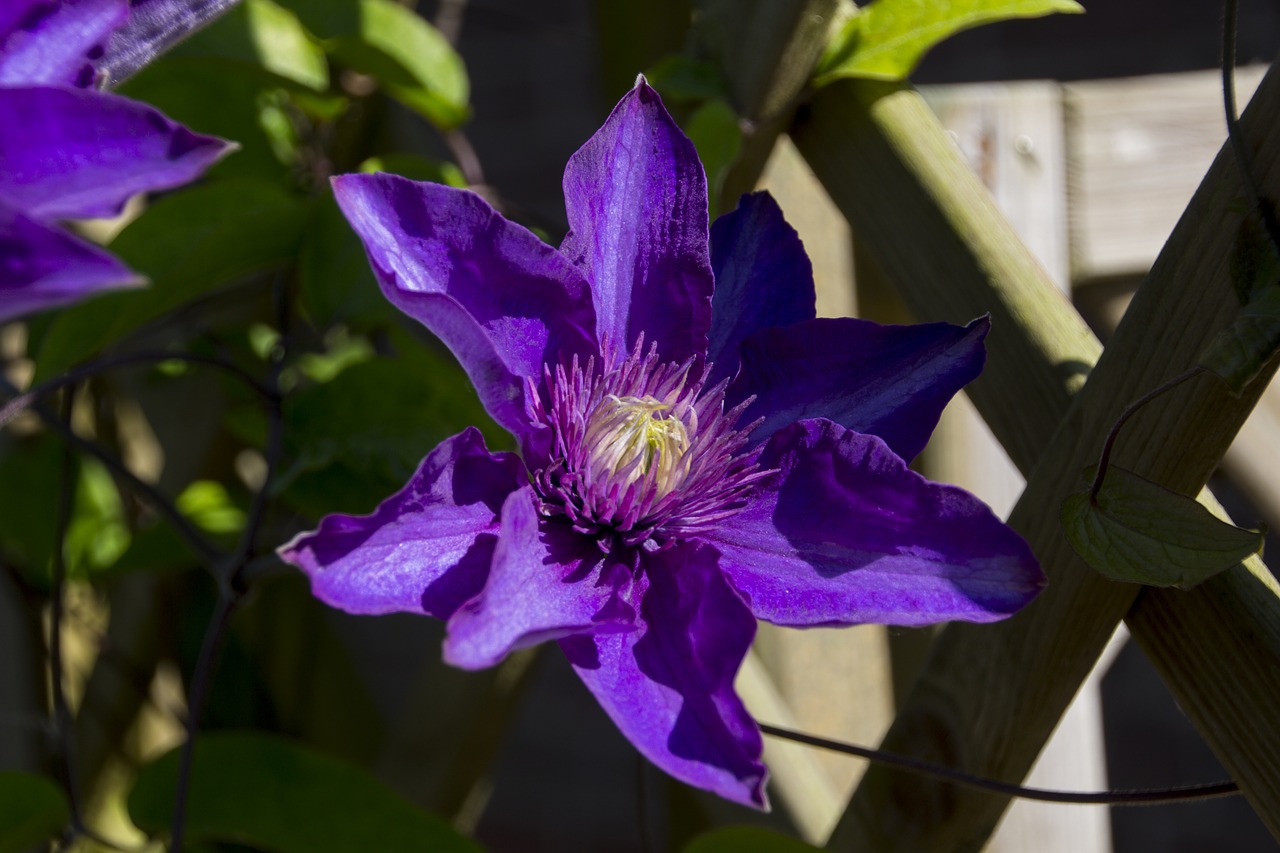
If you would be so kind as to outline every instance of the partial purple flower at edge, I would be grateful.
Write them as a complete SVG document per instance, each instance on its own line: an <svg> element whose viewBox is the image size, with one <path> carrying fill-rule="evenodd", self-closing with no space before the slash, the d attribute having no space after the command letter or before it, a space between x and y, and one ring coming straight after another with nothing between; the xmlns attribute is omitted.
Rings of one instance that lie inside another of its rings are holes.
<svg viewBox="0 0 1280 853"><path fill-rule="evenodd" d="M106 251L65 231L57 223L62 220L114 216L135 193L176 187L194 179L234 147L221 139L196 134L149 106L118 96L89 89L111 37L128 20L129 4L123 0L17 0L0 11L0 164L0 308L0 322L34 311L69 304L107 288L141 284L140 279Z"/></svg>
<svg viewBox="0 0 1280 853"><path fill-rule="evenodd" d="M798 238L768 194L752 194L708 230L705 176L692 146L642 79L567 166L564 183L570 232L557 251L471 193L382 174L334 178L336 199L363 242L385 296L444 340L467 370L490 414L516 437L522 456L489 453L475 428L447 440L429 455L406 487L368 516L332 515L279 551L308 574L318 598L354 613L420 612L448 620L445 658L465 668L489 667L514 650L554 638L607 713L642 753L673 776L738 802L766 809L761 734L733 689L733 679L754 637L756 617L784 625L921 624L954 619L988 621L1006 617L1033 599L1045 581L1026 543L971 494L923 479L906 466L927 440L947 399L981 372L988 321L896 327L852 319L815 319L812 271Z"/></svg>

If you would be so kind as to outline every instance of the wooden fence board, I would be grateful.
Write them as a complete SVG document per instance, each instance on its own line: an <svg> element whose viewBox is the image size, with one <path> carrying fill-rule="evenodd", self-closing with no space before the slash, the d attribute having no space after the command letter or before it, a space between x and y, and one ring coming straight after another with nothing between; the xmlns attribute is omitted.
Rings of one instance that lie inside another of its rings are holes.
<svg viewBox="0 0 1280 853"><path fill-rule="evenodd" d="M951 626L885 744L1003 778L1022 778L1138 589L1101 580L1076 557L1061 535L1057 507L1095 455L1111 419L1131 400L1182 369L1236 311L1225 269L1238 220L1229 213L1235 191L1230 162L1220 156L1082 395L1065 420L1071 394L1094 360L1098 344L1047 281L973 178L917 95L903 87L849 81L826 88L798 115L792 136L860 236L869 236L881 264L922 319L962 319L989 307L996 319L987 376L974 385L974 399L1010 455L1026 471L1036 469L1011 521L1032 543L1051 577L1051 588L1025 612L998 626ZM831 842L840 849L976 849L985 842L1007 801L876 770L869 772ZM1117 460L1174 489L1192 493L1200 487L1257 396L1233 399L1207 377L1190 383L1133 420ZM1280 828L1280 805L1270 799L1270 785L1210 738L1274 831ZM1261 683L1241 697L1202 696L1218 720L1233 716L1225 705L1252 707L1261 721L1279 698L1273 684ZM1280 177L1273 161L1279 142L1276 122L1247 119L1255 146L1266 152L1263 182L1274 192ZM1280 107L1280 77L1270 76L1252 110L1266 117ZM1239 649L1213 648L1221 666L1233 667ZM1239 738L1229 724L1215 733ZM1248 619L1248 607L1235 606L1236 616Z"/></svg>

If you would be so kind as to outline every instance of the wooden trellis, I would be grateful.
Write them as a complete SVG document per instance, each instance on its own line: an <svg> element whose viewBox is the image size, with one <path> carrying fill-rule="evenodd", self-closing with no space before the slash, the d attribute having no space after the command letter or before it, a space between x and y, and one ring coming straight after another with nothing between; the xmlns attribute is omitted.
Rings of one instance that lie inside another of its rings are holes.
<svg viewBox="0 0 1280 853"><path fill-rule="evenodd" d="M1280 731L1270 722L1280 702L1280 588L1256 558L1186 593L1106 582L1081 561L1062 537L1057 509L1095 457L1111 420L1133 399L1192 364L1202 348L1239 310L1226 270L1239 222L1239 184L1229 152L1217 157L1105 351L996 208L923 101L907 86L848 80L812 94L800 90L839 3L705 0L701 20L708 53L719 59L735 88L736 106L758 128L739 173L727 183L726 194L750 185L778 133L786 130L880 267L919 320L961 320L989 311L995 320L986 375L970 389L976 406L1029 484L1009 520L1032 544L1051 580L1049 590L1023 613L998 626L948 626L886 737L884 746L1009 780L1023 778L1121 618L1272 833L1280 837ZM865 775L828 845L836 850L978 850L989 837L1009 801L874 767ZM1240 398L1233 398L1215 380L1202 376L1132 420L1117 450L1119 463L1184 494L1200 490L1273 374L1274 365ZM1280 74L1266 76L1243 119L1264 191L1280 196L1280 125L1270 119L1280 107Z"/></svg>

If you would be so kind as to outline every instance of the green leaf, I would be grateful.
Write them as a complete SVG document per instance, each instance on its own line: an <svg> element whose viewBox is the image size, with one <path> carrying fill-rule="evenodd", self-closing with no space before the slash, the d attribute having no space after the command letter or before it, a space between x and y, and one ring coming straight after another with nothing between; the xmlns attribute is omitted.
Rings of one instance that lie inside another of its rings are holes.
<svg viewBox="0 0 1280 853"><path fill-rule="evenodd" d="M80 577L110 567L122 556L130 544L131 536L125 517L124 507L114 480L105 467L95 459L86 458L81 462L79 480L74 503L74 511L66 535L64 550L69 575Z"/></svg>
<svg viewBox="0 0 1280 853"><path fill-rule="evenodd" d="M326 41L326 46L335 57L356 70L374 77L391 95L442 129L454 128L465 122L469 116L469 82L462 59L440 32L411 9L390 0L359 0L359 32L341 34Z"/></svg>
<svg viewBox="0 0 1280 853"><path fill-rule="evenodd" d="M694 838L684 849L684 853L740 853L745 850L754 853L810 853L819 849L797 839L766 828L750 826L731 826L710 831Z"/></svg>
<svg viewBox="0 0 1280 853"><path fill-rule="evenodd" d="M243 527L246 519L244 511L233 502L224 485L220 482L209 480L197 480L188 485L175 501L176 507L198 527L206 531L217 534L238 533Z"/></svg>
<svg viewBox="0 0 1280 853"><path fill-rule="evenodd" d="M743 138L737 114L727 102L715 98L705 103L693 113L685 124L685 131L697 150L707 175L708 192L710 199L717 199L726 175L738 159L742 150ZM714 209L709 212L713 220L718 213Z"/></svg>
<svg viewBox="0 0 1280 853"><path fill-rule="evenodd" d="M294 13L268 0L247 0L243 8L248 21L249 33L257 59L268 71L318 91L325 91L329 85L327 61L323 51L312 40Z"/></svg>
<svg viewBox="0 0 1280 853"><path fill-rule="evenodd" d="M130 332L193 299L248 276L282 266L297 255L308 211L304 203L270 183L240 178L193 187L159 199L113 241L111 247L130 267L151 278L151 287L107 294L62 312L43 339L37 362L37 381L56 375Z"/></svg>
<svg viewBox="0 0 1280 853"><path fill-rule="evenodd" d="M290 179L286 164L277 157L259 102L267 93L279 90L286 82L254 64L214 57L188 56L166 56L126 81L120 93L154 105L172 118L195 130L237 142L242 147L212 167L208 175L213 178L250 177L283 183Z"/></svg>
<svg viewBox="0 0 1280 853"><path fill-rule="evenodd" d="M1223 379L1234 394L1239 395L1258 375L1280 346L1280 258L1269 236L1253 216L1243 219L1230 259L1230 269L1233 286L1243 307L1240 313L1230 326L1218 334L1201 355L1198 363Z"/></svg>
<svg viewBox="0 0 1280 853"><path fill-rule="evenodd" d="M445 821L414 806L361 769L282 739L261 734L218 732L201 735L196 745L188 804L187 834L193 842L210 841L234 842L277 853L342 853L358 850L374 850L386 853L417 851L479 851L477 844L453 831ZM141 771L127 802L131 818L140 828L152 834L165 833L170 823L179 752L175 749Z"/></svg>
<svg viewBox="0 0 1280 853"><path fill-rule="evenodd" d="M351 365L328 382L301 388L287 398L284 409L287 468L277 477L276 486L292 505L316 515L336 511L367 511L406 482L424 456L442 439L474 424L484 429L491 448L504 446L507 440L486 415L465 375L456 364L400 333L391 335L398 355Z"/></svg>
<svg viewBox="0 0 1280 853"><path fill-rule="evenodd" d="M1054 13L1079 13L1085 10L1073 0L876 0L847 21L829 45L817 68L814 85L822 86L841 78L851 77L887 80L901 80L908 76L929 49L959 31L1008 19L1038 17Z"/></svg>
<svg viewBox="0 0 1280 853"><path fill-rule="evenodd" d="M712 62L695 60L682 54L673 54L660 60L646 71L645 75L651 86L658 90L666 103L689 102L699 102L714 99L726 100L731 97L718 65Z"/></svg>
<svg viewBox="0 0 1280 853"><path fill-rule="evenodd" d="M420 181L429 181L459 188L467 189L467 181L461 170L454 163L429 159L417 155L399 153L370 158L359 165L358 170L365 173L387 172Z"/></svg>
<svg viewBox="0 0 1280 853"><path fill-rule="evenodd" d="M1233 566L1262 549L1264 536L1262 532L1240 529L1218 519L1194 499L1174 492L1115 465L1110 466L1095 502L1086 491L1070 495L1063 504L1062 519L1067 538L1080 556L1101 574L1113 580L1163 587L1176 586L1187 589Z"/></svg>
<svg viewBox="0 0 1280 853"><path fill-rule="evenodd" d="M280 82L296 84L318 91L325 91L329 85L327 62L324 52L314 41L295 13L270 0L248 0L231 8L214 22L175 47L172 55L186 57L216 58L259 67L278 77Z"/></svg>
<svg viewBox="0 0 1280 853"><path fill-rule="evenodd" d="M1270 286L1244 306L1232 324L1217 335L1201 356L1198 363L1223 379L1234 394L1239 395L1260 373L1280 347L1280 286Z"/></svg>
<svg viewBox="0 0 1280 853"><path fill-rule="evenodd" d="M58 502L58 477L62 456L62 443L50 432L18 437L10 429L0 433L0 516L4 521L0 526L0 559L18 568L26 581L43 589L48 586L56 531L54 524Z"/></svg>
<svg viewBox="0 0 1280 853"><path fill-rule="evenodd" d="M64 795L58 786L45 777L23 772L0 772L0 853L21 853L58 837L69 820L69 811Z"/></svg>

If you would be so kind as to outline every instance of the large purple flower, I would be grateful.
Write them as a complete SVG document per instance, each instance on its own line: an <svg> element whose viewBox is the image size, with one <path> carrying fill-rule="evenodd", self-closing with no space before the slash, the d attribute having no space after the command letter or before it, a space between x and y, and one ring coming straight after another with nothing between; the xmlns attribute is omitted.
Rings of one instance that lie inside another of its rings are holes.
<svg viewBox="0 0 1280 853"><path fill-rule="evenodd" d="M126 0L10 0L0 6L0 322L33 311L68 304L103 289L139 283L139 278L109 253L59 227L58 221L116 215L133 193L170 188L191 181L230 149L225 141L193 133L145 104L91 89L113 34L128 22L129 4ZM164 3L176 10L180 3Z"/></svg>
<svg viewBox="0 0 1280 853"><path fill-rule="evenodd" d="M811 269L798 238L768 194L754 194L708 230L705 176L692 146L669 117L655 92L641 80L567 166L564 184L570 232L557 251L470 193L382 174L334 178L336 198L362 240L386 297L437 334L457 354L493 417L516 437L522 454L489 453L475 428L447 440L429 454L407 486L368 516L331 515L280 551L309 574L316 596L353 613L422 612L448 620L445 659L466 669L492 666L514 649L556 638L585 684L637 749L675 777L743 803L765 807L761 733L733 690L733 678L755 634L756 618L794 626L998 620L1028 603L1044 579L1026 544L974 497L957 488L929 482L906 467L926 442L947 399L981 371L988 322L891 327L854 319L816 319Z"/></svg>

